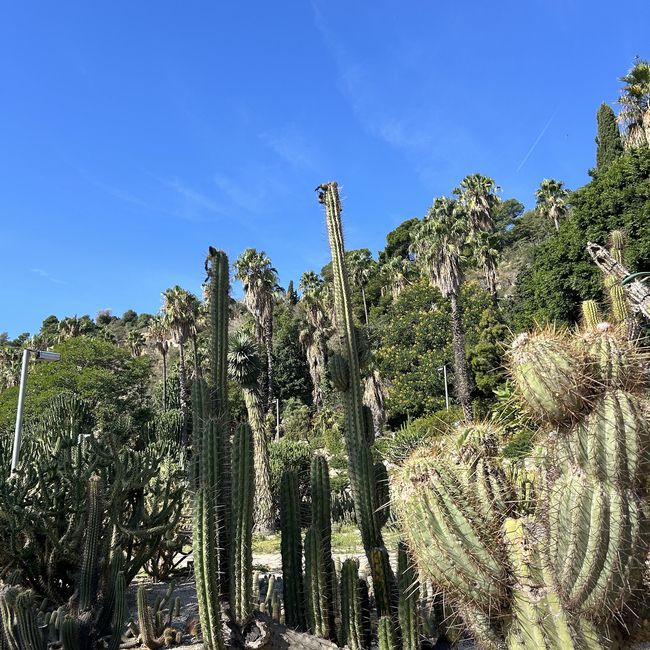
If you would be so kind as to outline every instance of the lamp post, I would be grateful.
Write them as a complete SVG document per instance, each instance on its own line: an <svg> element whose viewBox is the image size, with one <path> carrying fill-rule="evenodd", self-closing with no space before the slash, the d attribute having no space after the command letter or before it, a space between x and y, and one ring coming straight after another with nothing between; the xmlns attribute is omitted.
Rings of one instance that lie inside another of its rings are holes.
<svg viewBox="0 0 650 650"><path fill-rule="evenodd" d="M59 361L61 357L60 353L45 351L38 351L26 348L23 351L20 383L16 421L11 464L11 472L13 473L17 466L19 459L21 444L24 404L27 380L29 362L31 354L34 353L37 360L55 361Z"/></svg>
<svg viewBox="0 0 650 650"><path fill-rule="evenodd" d="M445 394L446 410L449 410L449 395L448 390L447 373L446 364L442 365L439 369L438 367L438 372L443 372L444 384L445 390Z"/></svg>

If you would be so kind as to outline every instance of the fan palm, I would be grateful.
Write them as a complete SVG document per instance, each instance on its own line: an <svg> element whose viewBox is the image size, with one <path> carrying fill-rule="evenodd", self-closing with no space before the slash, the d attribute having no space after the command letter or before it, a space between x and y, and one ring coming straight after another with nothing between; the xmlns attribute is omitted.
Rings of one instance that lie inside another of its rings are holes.
<svg viewBox="0 0 650 650"><path fill-rule="evenodd" d="M637 58L631 70L619 80L625 83L618 101L621 107L617 120L623 128L623 135L625 147L629 149L645 145L650 145L650 62Z"/></svg>
<svg viewBox="0 0 650 650"><path fill-rule="evenodd" d="M155 315L149 322L147 330L147 336L154 344L156 351L161 355L163 370L162 386L163 390L163 410L167 411L167 357L169 350L169 332L164 318L160 315Z"/></svg>
<svg viewBox="0 0 650 650"><path fill-rule="evenodd" d="M464 277L462 265L463 257L462 253L467 236L467 223L458 213L456 201L443 197L435 200L427 215L418 226L413 245L417 263L432 285L436 286L445 298L449 298L451 307L451 321L457 394L467 420L472 420L471 385L465 351L464 333L458 300Z"/></svg>
<svg viewBox="0 0 650 650"><path fill-rule="evenodd" d="M477 263L483 270L487 288L495 305L497 304L497 282L496 273L498 252L489 242L488 234L494 232L494 214L499 202L497 193L500 189L491 178L478 174L473 174L464 178L454 192L458 198L458 207L467 220L468 240Z"/></svg>
<svg viewBox="0 0 650 650"><path fill-rule="evenodd" d="M365 324L367 328L369 323L367 302L365 289L375 264L368 249L358 249L350 252L347 256L348 270L351 278L355 284L359 287L361 292L364 311Z"/></svg>
<svg viewBox="0 0 650 650"><path fill-rule="evenodd" d="M189 401L185 361L184 346L191 334L195 317L196 296L177 285L163 292L163 318L174 343L179 347L179 368L178 372L180 405L183 416L182 443L186 445L188 434L188 417Z"/></svg>
<svg viewBox="0 0 650 650"><path fill-rule="evenodd" d="M559 226L561 219L565 217L569 210L570 191L564 187L563 181L559 181L552 179L544 179L535 194L537 200L536 207L538 211L549 219L552 220L556 230L559 230Z"/></svg>
<svg viewBox="0 0 650 650"><path fill-rule="evenodd" d="M134 358L141 356L144 348L145 342L145 338L143 334L139 331L134 329L129 329L127 336L127 343L131 352L131 354Z"/></svg>
<svg viewBox="0 0 650 650"><path fill-rule="evenodd" d="M386 284L382 288L382 296L385 292L389 291L394 302L398 298L401 293L408 284L408 277L409 261L400 257L392 257L382 267L383 274L386 280Z"/></svg>
<svg viewBox="0 0 650 650"><path fill-rule="evenodd" d="M249 248L244 251L234 263L236 278L241 281L244 289L244 302L255 320L257 340L260 346L264 346L266 354L266 393L265 397L266 409L270 408L273 398L273 368L272 351L274 294L276 290L278 277L276 269L272 267L270 259L264 252Z"/></svg>
<svg viewBox="0 0 650 650"><path fill-rule="evenodd" d="M331 322L328 316L324 301L327 297L324 282L318 275L310 271L303 274L299 285L302 296L299 302L299 308L304 320L304 326L300 332L299 339L305 354L312 384L312 401L317 410L323 406L323 378L327 360L327 352L326 343L332 332Z"/></svg>
<svg viewBox="0 0 650 650"><path fill-rule="evenodd" d="M230 377L242 388L249 421L253 433L255 492L255 516L256 528L265 535L273 532L275 519L274 515L270 476L270 464L268 442L265 430L264 410L260 390L260 379L263 369L258 346L253 338L247 332L241 331L231 337L228 355L228 369Z"/></svg>

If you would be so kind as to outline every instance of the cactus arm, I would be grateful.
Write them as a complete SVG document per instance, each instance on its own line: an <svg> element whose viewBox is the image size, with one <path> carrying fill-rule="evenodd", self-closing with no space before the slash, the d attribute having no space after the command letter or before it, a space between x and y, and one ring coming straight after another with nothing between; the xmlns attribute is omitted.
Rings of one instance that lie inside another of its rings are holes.
<svg viewBox="0 0 650 650"><path fill-rule="evenodd" d="M87 522L80 576L79 599L79 607L81 611L91 610L96 603L99 580L99 551L101 544L103 510L101 494L102 487L100 478L94 474L89 480L88 485L87 510Z"/></svg>

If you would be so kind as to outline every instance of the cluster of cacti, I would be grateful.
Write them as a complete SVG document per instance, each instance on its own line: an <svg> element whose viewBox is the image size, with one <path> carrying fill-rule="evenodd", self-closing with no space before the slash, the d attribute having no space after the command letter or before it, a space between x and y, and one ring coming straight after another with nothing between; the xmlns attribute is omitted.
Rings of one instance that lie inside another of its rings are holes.
<svg viewBox="0 0 650 650"><path fill-rule="evenodd" d="M395 616L397 603L396 584L382 536L382 518L378 511L383 504L378 501L378 490L375 466L371 450L374 439L374 430L371 412L364 407L360 373L361 355L353 320L348 275L346 264L341 218L341 206L337 182L332 182L318 186L319 201L325 206L327 230L332 257L332 265L336 319L341 350L332 355L329 369L333 384L342 393L345 412L344 433L348 457L348 471L355 507L356 518L361 532L363 546L370 564L377 608L380 616Z"/></svg>
<svg viewBox="0 0 650 650"><path fill-rule="evenodd" d="M644 405L644 391L648 380L636 349L627 339L626 333L607 323L597 323L593 304L584 308L585 328L573 335L549 330L517 336L510 351L511 374L523 407L536 418L539 425L535 448L517 469L503 468L498 447L506 442L504 433L493 425L462 427L456 440L417 452L398 470L394 479L394 501L410 550L424 575L432 580L452 601L482 648L613 648L629 624L626 615L640 594L642 573L649 546L646 490L650 429Z"/></svg>
<svg viewBox="0 0 650 650"><path fill-rule="evenodd" d="M183 456L176 443L166 444L155 421L148 428L150 436L140 440L139 449L125 442L133 433L131 422L115 421L99 435L91 435L94 429L91 405L74 395L62 394L54 399L41 418L29 424L25 434L21 461L12 480L0 477L0 499L3 521L0 531L0 567L5 571L20 570L21 584L48 598L52 604L62 604L72 595L85 534L84 520L89 479L94 473L102 477L106 495L102 508L102 517L107 517L115 528L114 547L124 552L123 569L128 584L154 553L167 533L175 528L180 517L185 487Z"/></svg>
<svg viewBox="0 0 650 650"><path fill-rule="evenodd" d="M111 650L116 650L119 646L126 618L126 581L122 569L122 552L117 548L110 548L103 523L102 481L94 474L89 481L84 528L85 532L83 549L75 595L67 604L53 611L47 610L48 600L35 597L33 591L16 586L5 587L0 594L0 640L8 650L47 650L49 642L60 643L64 650L77 650L97 647L101 642Z"/></svg>
<svg viewBox="0 0 650 650"><path fill-rule="evenodd" d="M139 631L139 637L143 645L150 650L156 650L162 646L169 647L175 644L180 644L182 640L182 630L172 627L172 619L180 617L180 598L176 598L172 601L174 585L172 582L163 598L157 598L153 606L149 605L147 597L146 587L142 584L137 590L137 612Z"/></svg>

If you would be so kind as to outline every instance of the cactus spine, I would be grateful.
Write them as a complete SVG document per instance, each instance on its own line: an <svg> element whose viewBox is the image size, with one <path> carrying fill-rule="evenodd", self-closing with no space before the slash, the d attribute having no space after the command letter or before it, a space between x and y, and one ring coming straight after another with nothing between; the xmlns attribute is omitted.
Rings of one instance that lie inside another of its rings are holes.
<svg viewBox="0 0 650 650"><path fill-rule="evenodd" d="M348 470L355 507L356 517L361 533L363 545L371 567L373 583L379 615L394 615L396 611L396 584L389 561L388 553L383 542L377 508L375 470L367 428L372 427L364 413L360 369L360 357L353 320L343 238L341 218L341 207L337 182L331 182L318 187L319 201L325 206L327 230L332 257L335 305L342 350L341 355L347 364L348 382L337 376L337 386L348 386L343 392L345 408L345 435L348 458Z"/></svg>
<svg viewBox="0 0 650 650"><path fill-rule="evenodd" d="M235 432L233 447L232 467L233 473L232 492L233 535L231 588L233 589L232 601L234 618L242 624L252 611L252 545L254 490L253 446L251 429L247 423L240 423Z"/></svg>
<svg viewBox="0 0 650 650"><path fill-rule="evenodd" d="M282 477L280 499L281 553L282 558L283 594L286 622L287 626L301 631L305 630L304 594L302 568L302 549L300 525L300 499L296 474L292 471L285 471Z"/></svg>

